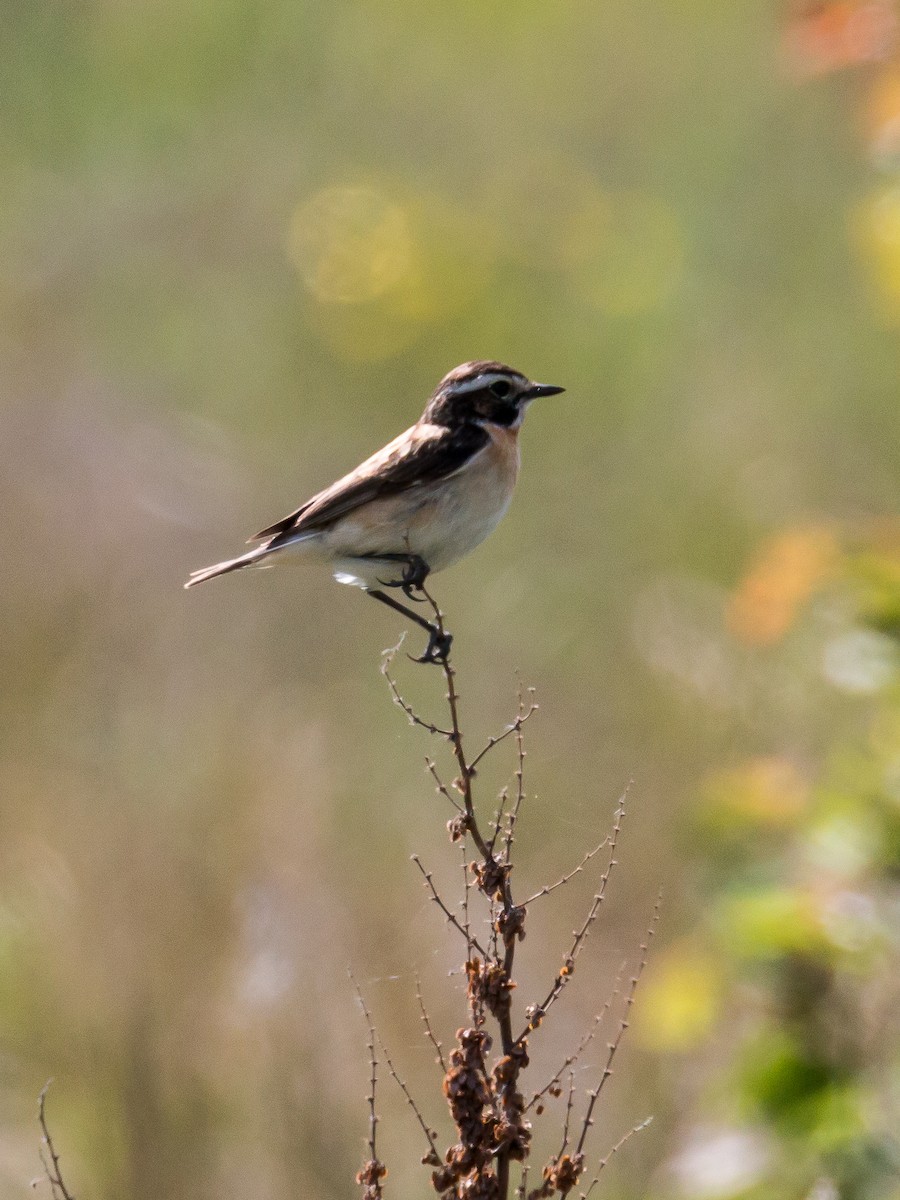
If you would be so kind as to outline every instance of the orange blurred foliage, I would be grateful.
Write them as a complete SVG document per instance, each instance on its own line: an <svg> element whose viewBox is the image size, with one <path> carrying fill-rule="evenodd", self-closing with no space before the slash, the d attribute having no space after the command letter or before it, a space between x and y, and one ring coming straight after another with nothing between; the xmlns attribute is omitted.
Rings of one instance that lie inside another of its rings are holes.
<svg viewBox="0 0 900 1200"><path fill-rule="evenodd" d="M727 627L740 640L753 645L770 645L780 640L791 627L802 605L834 570L838 552L836 540L828 529L813 526L785 531L764 542L756 559L729 598L726 610Z"/></svg>
<svg viewBox="0 0 900 1200"><path fill-rule="evenodd" d="M801 79L814 77L859 64L885 60L896 46L898 23L894 0L832 0L832 2L804 2L795 4L784 35L784 48L790 72Z"/></svg>
<svg viewBox="0 0 900 1200"><path fill-rule="evenodd" d="M763 824L772 825L790 824L806 809L809 798L809 785L794 764L780 756L761 756L750 760L737 769L718 772L708 781L705 790L706 803L715 810Z"/></svg>

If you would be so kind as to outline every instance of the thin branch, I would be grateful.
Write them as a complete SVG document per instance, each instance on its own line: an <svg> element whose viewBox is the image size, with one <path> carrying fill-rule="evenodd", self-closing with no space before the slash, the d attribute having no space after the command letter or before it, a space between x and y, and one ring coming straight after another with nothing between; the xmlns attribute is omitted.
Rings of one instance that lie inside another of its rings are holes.
<svg viewBox="0 0 900 1200"><path fill-rule="evenodd" d="M613 868L617 863L615 852L623 818L626 792L620 799L614 818L613 827L608 841L610 854L605 871L601 877L598 889L586 918L579 930L575 931L572 944L564 960L564 964L554 981L544 1001L534 1009L535 1016L541 1021L550 1008L556 1001L573 974L575 962L603 902L607 885ZM532 1026L531 1021L516 1041L520 1043Z"/></svg>
<svg viewBox="0 0 900 1200"><path fill-rule="evenodd" d="M524 1111L527 1112L560 1081L564 1072L576 1063L595 1036L603 1022L614 1000L619 994L621 978L625 967L624 961L616 975L613 989L599 1013L596 1014L588 1031L583 1037L575 1051L567 1057L565 1061L551 1079L540 1091L535 1094L525 1107Z"/></svg>
<svg viewBox="0 0 900 1200"><path fill-rule="evenodd" d="M612 1042L608 1043L608 1054L602 1075L596 1086L589 1094L589 1102L576 1152L581 1154L589 1130L593 1123L592 1114L606 1081L612 1075L612 1063L625 1032L629 1026L629 1016L638 984L647 962L649 945L654 935L660 914L661 896L658 896L645 940L640 947L642 957L637 970L631 981L618 1031Z"/></svg>
<svg viewBox="0 0 900 1200"><path fill-rule="evenodd" d="M515 1196L516 1200L525 1200L527 1185L527 1181L530 1170L530 1163L526 1162L523 1168L519 1186L516 1191Z"/></svg>
<svg viewBox="0 0 900 1200"><path fill-rule="evenodd" d="M428 1141L430 1151L423 1161L435 1166L439 1165L440 1159L435 1139L437 1135L428 1127L406 1084L397 1072L388 1053L383 1040L380 1035L376 1035L390 1073L402 1092L413 1112Z"/></svg>
<svg viewBox="0 0 900 1200"><path fill-rule="evenodd" d="M370 1162L377 1163L376 1142L377 1125L379 1120L375 1107L375 1096L377 1080L377 1068L378 1064L375 1052L376 1032L372 1018L361 991L349 967L348 975L353 985L364 1014L368 1030L367 1050L369 1054L371 1072L370 1077L370 1088L366 1099L369 1107L369 1132L368 1145Z"/></svg>
<svg viewBox="0 0 900 1200"><path fill-rule="evenodd" d="M456 810L461 813L464 811L462 806L450 792L440 777L437 770L436 764L433 760L426 756L425 762L428 770L436 784L436 789L438 793L445 797Z"/></svg>
<svg viewBox="0 0 900 1200"><path fill-rule="evenodd" d="M570 1119L574 1101L575 1083L575 1079L574 1072L570 1072L569 1088L564 1122L563 1135L561 1147L557 1156L557 1161L561 1159L567 1148L569 1140L569 1135Z"/></svg>
<svg viewBox="0 0 900 1200"><path fill-rule="evenodd" d="M509 879L509 854L511 835L506 840L506 858L499 863L480 829L475 811L472 782L474 773L465 752L459 714L459 695L456 689L455 670L446 653L439 661L447 687L446 697L450 716L452 735L450 740L459 770L459 776L454 785L463 797L466 830L484 861L484 869L479 878L479 886L489 900L495 892L502 904L502 916L511 931L505 943L502 967L505 980L512 980L517 935L512 930L522 928L520 917L513 925L515 910ZM510 1144L504 1143L496 1154L496 1194L504 1200L509 1195ZM495 1013L500 1030L501 1045L504 1057L511 1057L516 1047L512 1030L510 1008ZM445 634L443 615L431 594L423 585L420 590L431 605L436 625L441 635ZM521 724L515 732L519 749L518 791L522 794L522 764L524 756ZM524 716L524 703L520 692L518 717ZM471 942L487 960L486 955L473 937ZM430 880L426 880L435 896Z"/></svg>
<svg viewBox="0 0 900 1200"><path fill-rule="evenodd" d="M416 973L416 993L421 1015L421 1019L426 1031L426 1035L436 1053L438 1061L442 1069L443 1074L446 1075L448 1068L444 1057L442 1045L434 1033L422 995L420 977Z"/></svg>
<svg viewBox="0 0 900 1200"><path fill-rule="evenodd" d="M526 907L534 901L542 897L550 894L570 881L578 874L582 872L587 863L593 859L599 851L610 844L610 837L608 834L602 842L586 854L578 866L568 874L562 877L551 885L546 885L527 899L521 902L523 907Z"/></svg>
<svg viewBox="0 0 900 1200"><path fill-rule="evenodd" d="M464 888L462 905L463 921L467 942L468 959L471 959L472 940L470 922L469 909L470 879L466 840L464 836L461 840L462 858L462 868Z"/></svg>
<svg viewBox="0 0 900 1200"><path fill-rule="evenodd" d="M60 1157L56 1151L48 1125L45 1111L46 1097L53 1080L49 1079L39 1094L38 1118L42 1134L42 1145L40 1151L41 1162L46 1176L50 1184L53 1200L74 1200L73 1196L68 1190L61 1174L60 1167ZM49 1163L46 1156L49 1155Z"/></svg>
<svg viewBox="0 0 900 1200"><path fill-rule="evenodd" d="M405 712L411 725L419 726L432 734L441 736L452 741L453 737L452 731L446 730L421 717L400 693L398 685L390 673L390 669L394 659L405 639L403 635L397 645L382 652L383 661L381 671L389 686L395 704Z"/></svg>
<svg viewBox="0 0 900 1200"><path fill-rule="evenodd" d="M482 958L487 958L486 952L475 937L471 934L446 905L438 893L434 885L432 874L426 870L418 856L413 854L412 859L422 874L432 899L442 911L451 925L459 931L466 940L467 947L473 947L481 954Z"/></svg>
<svg viewBox="0 0 900 1200"><path fill-rule="evenodd" d="M534 690L528 689L532 697L529 709L524 711L520 709L513 723L506 727L502 733L496 736L491 736L484 747L472 760L469 766L470 771L474 772L478 765L486 756L492 750L512 735L519 732L527 720L539 709L539 705L533 700Z"/></svg>
<svg viewBox="0 0 900 1200"><path fill-rule="evenodd" d="M451 729L445 733L452 746L459 770L459 779L457 785L463 797L465 813L468 820L469 830L480 853L488 864L492 859L492 855L478 827L475 815L472 791L472 771L464 750L459 714L459 697L455 683L455 670L451 664L448 655L439 660L447 686L446 697L451 719ZM423 585L420 590L431 605L438 630L443 635L445 631L443 614L433 597Z"/></svg>
<svg viewBox="0 0 900 1200"><path fill-rule="evenodd" d="M498 797L498 804L493 822L493 832L489 844L491 854L493 857L496 842L501 832L505 809L508 798L509 788L504 786L501 790Z"/></svg>
<svg viewBox="0 0 900 1200"><path fill-rule="evenodd" d="M517 750L517 765L515 773L516 785L516 796L512 810L509 816L504 842L504 861L509 864L513 845L515 830L521 806L525 796L524 787L524 762L526 755L524 744L524 735L522 727L524 720L523 714L525 710L523 693L520 684L518 700L518 708L519 718L513 728L515 735ZM529 689L530 695L534 696L534 689ZM534 703L532 698L532 708Z"/></svg>
<svg viewBox="0 0 900 1200"><path fill-rule="evenodd" d="M615 1144L597 1166L597 1174L585 1192L580 1193L580 1200L587 1200L599 1181L599 1176L610 1160L633 1136L648 1127L654 1118L650 1116L626 1132Z"/></svg>

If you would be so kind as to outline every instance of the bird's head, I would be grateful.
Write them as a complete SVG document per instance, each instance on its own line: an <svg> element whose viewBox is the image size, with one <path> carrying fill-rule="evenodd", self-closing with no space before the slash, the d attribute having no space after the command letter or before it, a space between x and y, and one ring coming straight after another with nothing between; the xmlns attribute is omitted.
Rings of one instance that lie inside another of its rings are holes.
<svg viewBox="0 0 900 1200"><path fill-rule="evenodd" d="M431 423L452 427L467 423L490 424L513 428L520 425L529 404L538 397L554 395L565 391L562 387L536 383L514 369L495 361L477 361L463 364L450 372L439 383L425 410L424 419Z"/></svg>

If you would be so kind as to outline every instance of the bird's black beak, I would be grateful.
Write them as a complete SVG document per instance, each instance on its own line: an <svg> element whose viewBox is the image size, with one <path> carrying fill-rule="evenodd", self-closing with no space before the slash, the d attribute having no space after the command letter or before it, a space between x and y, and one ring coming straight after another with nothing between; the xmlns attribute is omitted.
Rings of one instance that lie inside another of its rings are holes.
<svg viewBox="0 0 900 1200"><path fill-rule="evenodd" d="M559 386L536 383L532 383L526 394L529 400L537 398L555 395L564 392L565 388Z"/></svg>

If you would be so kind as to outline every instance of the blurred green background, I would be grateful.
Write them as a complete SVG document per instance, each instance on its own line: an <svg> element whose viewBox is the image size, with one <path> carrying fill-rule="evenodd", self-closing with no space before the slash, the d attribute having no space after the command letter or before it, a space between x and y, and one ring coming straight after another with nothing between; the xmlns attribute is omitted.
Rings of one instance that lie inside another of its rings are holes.
<svg viewBox="0 0 900 1200"><path fill-rule="evenodd" d="M497 358L569 390L533 410L523 434L523 474L511 514L486 546L435 584L453 630L467 723L477 735L499 730L515 710L516 671L539 690L516 886L528 892L560 875L603 835L625 782L634 780L613 895L571 988L532 1054L538 1087L577 1040L643 934L658 887L666 891L662 927L592 1145L598 1157L634 1122L656 1116L603 1173L608 1197L896 1200L900 1196L898 986L900 907L900 418L900 64L893 4L462 0L440 5L388 0L8 0L0 6L0 445L0 628L0 1192L19 1200L39 1172L35 1097L52 1074L49 1113L72 1191L84 1199L348 1197L364 1152L365 1031L344 971L351 963L394 1057L445 1138L441 1097L414 1003L415 970L445 1042L464 1018L457 952L407 860L418 851L452 889L460 877L421 758L432 746L393 709L377 667L401 622L317 572L265 572L182 592L188 570L217 560L411 422L440 375L464 359ZM541 993L593 885L576 879L530 921L517 999ZM387 1078L379 1101L393 1198L430 1195L409 1113ZM401 675L411 699L436 712L437 674L412 666ZM578 1078L591 1087L600 1049Z"/></svg>

